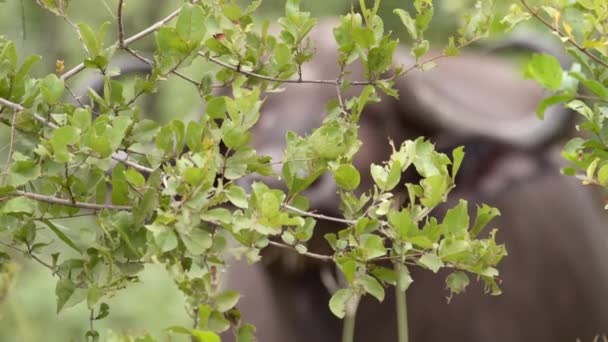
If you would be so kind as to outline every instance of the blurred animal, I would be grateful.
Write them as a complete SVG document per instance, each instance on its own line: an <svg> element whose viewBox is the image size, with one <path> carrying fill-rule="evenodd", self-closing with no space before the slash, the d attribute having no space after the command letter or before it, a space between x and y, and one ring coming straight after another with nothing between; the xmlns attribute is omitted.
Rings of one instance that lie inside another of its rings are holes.
<svg viewBox="0 0 608 342"><path fill-rule="evenodd" d="M559 105L550 108L544 121L538 120L534 113L537 104L546 94L532 82L524 81L509 61L492 55L466 54L439 61L435 71L410 73L398 81L400 100L387 97L367 108L362 117L360 135L363 144L356 158L362 177L360 190L368 190L372 184L368 165L388 159L390 152L388 137L397 142L423 135L435 140L439 147L451 148L463 144L467 153L452 199L464 197L473 203L484 202L499 208L503 214L493 225L499 227L498 239L506 245L509 253L500 266L503 294L497 297L485 295L478 283L454 298L450 304L446 303L445 275L412 268L413 283L408 292L410 340L429 342L442 341L485 342L590 340L598 333L608 331L608 305L602 302L608 288L608 234L599 196L591 189L582 187L576 180L562 176L554 142L566 134L571 115ZM321 278L325 266L308 260L302 268L299 255L281 252L264 267L252 267L236 263L228 276L228 286L244 293L241 306L244 318L258 326L258 340L266 342L293 341L339 341L342 324L327 310L330 294ZM304 135L321 124L325 113L324 105L336 96L332 88L316 85L285 85L285 92L270 95L263 108L260 121L253 131L253 144L258 153L282 160L285 133L288 129ZM370 298L363 299L357 312L355 341L397 341L394 297L390 296L381 304ZM329 20L320 23L310 35L316 44L316 56L302 71L307 78L329 78L338 75L336 46L330 33L336 22ZM339 216L337 190L330 175L324 175L308 192L313 211ZM318 221L315 235L344 228L337 224ZM396 52L396 62L411 66L413 62L405 50ZM519 41L521 47L546 50L546 46ZM351 79L362 79L362 69L351 68ZM328 252L328 248L318 247L313 240L312 252ZM281 187L277 180L265 179L274 186Z"/></svg>
<svg viewBox="0 0 608 342"><path fill-rule="evenodd" d="M362 174L360 191L368 190L373 185L368 165L388 159L390 154L389 137L396 143L422 135L434 139L439 147L448 149L463 144L467 153L452 199L465 198L474 203L484 202L499 208L503 215L493 223L500 228L497 239L506 244L509 253L500 266L503 294L497 297L485 296L477 283L447 304L444 275L418 269L411 269L414 282L407 292L411 341L501 342L524 341L591 341L594 334L608 332L608 304L603 302L608 290L608 238L599 196L591 189L584 188L575 180L561 176L554 142L565 135L571 115L560 106L550 107L543 122L533 114L538 101L546 94L532 82L523 81L510 62L492 55L464 54L438 61L438 68L430 72L413 72L398 80L399 100L383 96L382 102L368 107L362 116L360 134L363 145L354 162ZM257 337L261 342L336 341L340 339L341 322L330 314L327 304L331 294L321 276L327 272L327 265L304 259L295 253L270 251L262 264L251 266L236 261L228 272L226 287L238 290L243 294L240 305L244 320L257 326ZM285 133L288 129L303 135L319 126L325 116L325 104L336 96L334 88L316 84L287 84L281 94L270 94L263 107L260 121L253 130L253 144L260 155L270 155L276 162L282 159ZM355 341L396 341L397 331L393 295L388 291L384 304L364 297L357 314ZM338 77L336 46L330 30L338 24L334 19L320 22L310 35L316 47L316 57L303 67L303 75L310 79ZM339 215L337 189L330 175L324 175L307 192L312 210L329 215ZM343 228L336 224L318 221L315 236ZM397 50L395 61L410 66L413 62L405 50ZM314 252L329 252L321 239L314 239L309 247ZM363 79L361 67L354 65L351 70L351 79ZM263 180L275 187L283 186L275 179L252 177L248 181ZM548 48L526 40L524 47L543 50ZM147 67L135 62L131 70L140 72ZM130 72L128 63L122 67L124 73Z"/></svg>

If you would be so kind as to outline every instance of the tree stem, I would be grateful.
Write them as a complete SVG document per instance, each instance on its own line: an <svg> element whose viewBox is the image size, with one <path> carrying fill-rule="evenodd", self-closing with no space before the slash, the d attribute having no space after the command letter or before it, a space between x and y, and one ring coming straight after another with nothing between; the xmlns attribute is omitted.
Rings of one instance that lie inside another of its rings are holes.
<svg viewBox="0 0 608 342"><path fill-rule="evenodd" d="M397 321L398 335L398 342L409 342L409 331L407 313L407 307L406 290L401 290L398 284L395 286L396 300ZM398 272L405 266L396 262L395 267Z"/></svg>
<svg viewBox="0 0 608 342"><path fill-rule="evenodd" d="M360 295L354 295L348 302L346 310L346 314L343 321L342 342L354 342L354 336L356 316L358 306L360 299Z"/></svg>

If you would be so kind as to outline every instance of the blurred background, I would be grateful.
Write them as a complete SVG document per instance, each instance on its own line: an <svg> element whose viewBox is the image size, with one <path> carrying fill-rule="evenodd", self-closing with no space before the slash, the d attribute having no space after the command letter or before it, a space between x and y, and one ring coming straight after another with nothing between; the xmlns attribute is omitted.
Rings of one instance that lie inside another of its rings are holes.
<svg viewBox="0 0 608 342"><path fill-rule="evenodd" d="M88 322L88 311L84 303L64 310L61 314L57 316L54 292L56 280L48 270L22 256L13 254L18 264L17 272L9 287L7 297L0 302L0 341L83 341ZM139 334L149 332L161 340L174 341L179 339L163 334L163 328L188 322L184 300L161 266L149 266L141 276L142 282L120 292L108 301L111 309L109 317L97 323L96 327L105 337L109 331ZM56 60L65 60L66 70L80 63L84 55L73 28L62 19L40 9L33 0L0 0L0 34L14 41L22 59L24 55L38 54L44 57L37 65L34 74L41 77L55 70ZM176 78L171 78L161 86L155 104L159 121L165 121L200 110L201 101L193 87ZM131 35L147 27L177 8L184 1L160 0L128 0L125 10L125 26L127 35ZM447 37L454 34L462 13L475 4L473 0L437 0L435 14L428 37L438 48L447 41ZM95 29L106 21L115 22L117 0L80 0L71 2L69 12L74 22L86 22ZM346 13L354 5L348 0L314 1L303 0L302 7L317 17ZM383 0L381 8L387 30L392 30L401 41L407 43L407 37L397 17L391 13L393 9L400 6L411 9L411 1L395 0ZM284 0L265 0L257 15L266 18L275 18L283 14ZM9 128L0 125L0 168L5 161L9 137ZM146 51L154 42L152 35L134 45L137 50ZM107 34L108 45L116 40L115 23ZM80 221L62 223L66 225L77 224L95 227L95 222ZM195 63L188 71L195 74L202 66ZM498 7L506 11L507 1L498 1ZM8 284L3 284L0 278L0 289ZM70 84L79 84L78 78Z"/></svg>

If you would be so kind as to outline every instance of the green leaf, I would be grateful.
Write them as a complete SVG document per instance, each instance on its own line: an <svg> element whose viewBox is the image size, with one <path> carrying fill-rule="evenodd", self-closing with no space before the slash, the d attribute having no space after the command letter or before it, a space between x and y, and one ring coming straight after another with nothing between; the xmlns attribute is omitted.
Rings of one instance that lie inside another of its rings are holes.
<svg viewBox="0 0 608 342"><path fill-rule="evenodd" d="M460 146L456 148L455 148L452 153L453 164L452 169L452 180L455 180L458 172L461 166L465 154L464 150L464 146Z"/></svg>
<svg viewBox="0 0 608 342"><path fill-rule="evenodd" d="M45 101L51 105L57 104L63 95L65 87L64 80L59 78L54 74L48 74L41 82L40 87L41 93Z"/></svg>
<svg viewBox="0 0 608 342"><path fill-rule="evenodd" d="M413 282L413 280L411 276L407 267L399 267L397 270L397 287L398 287L400 291L406 291Z"/></svg>
<svg viewBox="0 0 608 342"><path fill-rule="evenodd" d="M351 164L342 164L332 172L338 186L343 189L349 191L355 190L359 186L360 182L360 175L357 169Z"/></svg>
<svg viewBox="0 0 608 342"><path fill-rule="evenodd" d="M55 293L57 298L57 308L56 312L59 313L70 298L75 293L76 287L74 283L70 279L64 278L58 281L56 285Z"/></svg>
<svg viewBox="0 0 608 342"><path fill-rule="evenodd" d="M249 205L248 201L247 194L243 188L235 185L232 185L227 188L226 194L231 203L240 208L247 209Z"/></svg>
<svg viewBox="0 0 608 342"><path fill-rule="evenodd" d="M70 154L68 150L68 145L76 144L79 140L79 136L78 132L75 127L69 126L65 126L54 130L52 137L50 138L50 142L53 149L55 160L59 163L64 163L68 162L70 158Z"/></svg>
<svg viewBox="0 0 608 342"><path fill-rule="evenodd" d="M405 209L399 212L395 211L390 211L388 217L390 226L394 228L397 233L397 238L401 240L406 240L408 236L418 231L418 227L416 223L412 219L408 210Z"/></svg>
<svg viewBox="0 0 608 342"><path fill-rule="evenodd" d="M255 337L254 335L256 331L256 327L250 324L244 324L238 328L237 335L237 342L253 342L255 341Z"/></svg>
<svg viewBox="0 0 608 342"><path fill-rule="evenodd" d="M228 209L224 208L215 208L202 213L201 212L200 218L205 221L215 223L231 223L233 220L233 215Z"/></svg>
<svg viewBox="0 0 608 342"><path fill-rule="evenodd" d="M394 9L393 12L395 14L399 17L402 23L405 27L411 38L415 40L418 39L418 32L416 27L416 23L415 21L408 12L402 9Z"/></svg>
<svg viewBox="0 0 608 342"><path fill-rule="evenodd" d="M375 297L378 301L383 302L385 294L384 289L380 283L373 277L367 274L366 274L357 280L361 283L361 284L366 292Z"/></svg>
<svg viewBox="0 0 608 342"><path fill-rule="evenodd" d="M285 11L286 17L289 17L294 16L298 14L300 10L300 0L287 0L285 6Z"/></svg>
<svg viewBox="0 0 608 342"><path fill-rule="evenodd" d="M569 101L573 99L573 96L568 94L566 95L555 94L557 95L552 95L545 98L539 103L536 112L537 116L541 119L544 119L545 111L550 107L559 103L564 103Z"/></svg>
<svg viewBox="0 0 608 342"><path fill-rule="evenodd" d="M456 46L454 37L452 36L450 36L448 45L445 47L443 51L444 55L449 56L456 56L460 55L460 51L457 46Z"/></svg>
<svg viewBox="0 0 608 342"><path fill-rule="evenodd" d="M360 248L361 248L364 256L364 260L369 260L380 257L386 255L387 252L382 239L380 236L372 234L363 234L360 236L361 244Z"/></svg>
<svg viewBox="0 0 608 342"><path fill-rule="evenodd" d="M601 167L600 168L597 174L598 181L599 183L602 187L606 187L608 184L608 165L606 164Z"/></svg>
<svg viewBox="0 0 608 342"><path fill-rule="evenodd" d="M207 101L206 108L206 112L210 119L224 119L226 116L226 105L224 97L213 97Z"/></svg>
<svg viewBox="0 0 608 342"><path fill-rule="evenodd" d="M351 283L353 282L357 269L357 263L356 261L351 259L347 259L347 260L340 261L338 262L338 266L343 273L348 282Z"/></svg>
<svg viewBox="0 0 608 342"><path fill-rule="evenodd" d="M87 130L91 127L92 119L92 114L90 110L83 108L77 108L72 115L70 119L70 124L75 127L79 129L83 132Z"/></svg>
<svg viewBox="0 0 608 342"><path fill-rule="evenodd" d="M556 57L545 54L533 54L527 65L527 68L525 73L525 77L534 79L544 87L551 90L558 90L561 85L563 77L563 71L559 62Z"/></svg>
<svg viewBox="0 0 608 342"><path fill-rule="evenodd" d="M233 308L238 302L240 298L240 294L238 292L229 290L231 291L226 291L221 294L215 298L216 309L220 312L225 312Z"/></svg>
<svg viewBox="0 0 608 342"><path fill-rule="evenodd" d="M94 308L97 303L103 296L103 290L95 286L89 287L89 288L87 292L87 306L90 310L94 309Z"/></svg>
<svg viewBox="0 0 608 342"><path fill-rule="evenodd" d="M370 271L373 276L382 282L388 284L392 285L396 285L397 283L397 272L395 272L395 270L384 267L378 266L377 267L373 267Z"/></svg>
<svg viewBox="0 0 608 342"><path fill-rule="evenodd" d="M180 234L182 240L187 250L194 255L200 255L207 251L212 245L213 241L210 233L202 229L198 228L194 228L187 234Z"/></svg>
<svg viewBox="0 0 608 342"><path fill-rule="evenodd" d="M42 222L48 226L58 238L80 254L82 252L78 246L58 227L51 221L47 219L42 219L41 222Z"/></svg>
<svg viewBox="0 0 608 342"><path fill-rule="evenodd" d="M426 267L431 270L435 273L441 268L444 267L444 264L440 257L439 258L436 254L430 253L426 253L418 260L420 264L424 265Z"/></svg>
<svg viewBox="0 0 608 342"><path fill-rule="evenodd" d="M90 26L84 23L80 23L77 25L80 35L80 37L88 52L90 57L96 56L100 54L100 44L97 39L97 37L95 33Z"/></svg>
<svg viewBox="0 0 608 342"><path fill-rule="evenodd" d="M469 278L465 272L459 271L455 271L449 275L446 279L446 283L447 287L452 293L459 294L465 291L470 282Z"/></svg>
<svg viewBox="0 0 608 342"><path fill-rule="evenodd" d="M354 295L353 291L348 288L346 289L341 289L335 292L331 298L329 302L329 307L331 311L336 317L340 318L344 318L346 311L346 306L348 302Z"/></svg>
<svg viewBox="0 0 608 342"><path fill-rule="evenodd" d="M178 240L176 235L174 231L166 229L168 230L155 234L154 235L155 241L158 246L162 252L168 252L173 250L178 247Z"/></svg>
<svg viewBox="0 0 608 342"><path fill-rule="evenodd" d="M467 200L460 199L458 205L448 210L444 218L443 223L446 227L448 232L459 235L459 236L465 234L468 229L469 225L468 204Z"/></svg>
<svg viewBox="0 0 608 342"><path fill-rule="evenodd" d="M144 176L134 169L131 169L131 168L124 172L124 173L126 180L135 187L138 188L142 188L145 184L145 180Z"/></svg>
<svg viewBox="0 0 608 342"><path fill-rule="evenodd" d="M0 213L5 214L24 214L33 215L37 208L37 202L28 198L24 197L16 197L4 202L0 202L5 204L0 208Z"/></svg>
<svg viewBox="0 0 608 342"><path fill-rule="evenodd" d="M197 152L201 150L202 142L203 127L198 123L194 121L190 121L187 127L186 134L186 143L191 152Z"/></svg>
<svg viewBox="0 0 608 342"><path fill-rule="evenodd" d="M213 332L209 331L203 331L195 329L191 331L191 335L195 338L197 342L221 342L220 336Z"/></svg>
<svg viewBox="0 0 608 342"><path fill-rule="evenodd" d="M198 46L207 33L206 26L206 13L202 6L194 4L185 4L181 10L175 28L178 35L185 41L190 41Z"/></svg>
<svg viewBox="0 0 608 342"><path fill-rule="evenodd" d="M220 313L220 312L215 310L211 312L208 323L208 329L214 332L219 333L223 332L229 329L231 324L230 323L226 318L224 313Z"/></svg>
<svg viewBox="0 0 608 342"><path fill-rule="evenodd" d="M18 187L26 184L40 177L41 171L40 165L37 164L32 161L28 160L20 160L12 163L9 169L8 178L8 185L15 187Z"/></svg>
<svg viewBox="0 0 608 342"><path fill-rule="evenodd" d="M472 238L476 238L479 233L483 230L488 223L496 217L500 215L500 211L497 209L489 206L483 203L482 207L478 207L475 222L471 230L470 235Z"/></svg>
<svg viewBox="0 0 608 342"><path fill-rule="evenodd" d="M191 330L185 327L181 326L172 326L165 329L163 330L169 333L180 334L190 335L191 334Z"/></svg>

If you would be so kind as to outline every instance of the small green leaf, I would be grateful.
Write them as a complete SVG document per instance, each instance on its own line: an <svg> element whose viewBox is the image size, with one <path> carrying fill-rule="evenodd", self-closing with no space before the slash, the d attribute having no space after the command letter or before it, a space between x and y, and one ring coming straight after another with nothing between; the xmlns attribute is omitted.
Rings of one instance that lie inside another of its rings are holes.
<svg viewBox="0 0 608 342"><path fill-rule="evenodd" d="M28 160L20 160L12 163L9 169L8 178L8 185L15 187L18 187L26 184L38 178L41 174L41 170L40 166L32 161Z"/></svg>
<svg viewBox="0 0 608 342"><path fill-rule="evenodd" d="M452 153L453 164L452 169L452 178L454 181L460 168L465 154L464 150L464 146L460 146L456 148L455 148Z"/></svg>
<svg viewBox="0 0 608 342"><path fill-rule="evenodd" d="M212 245L213 241L210 233L202 229L198 228L194 228L187 234L180 234L182 240L187 250L194 255L200 255L207 251Z"/></svg>
<svg viewBox="0 0 608 342"><path fill-rule="evenodd" d="M97 303L103 296L103 291L99 288L95 286L89 287L89 288L87 292L87 305L90 310L94 309L94 308Z"/></svg>
<svg viewBox="0 0 608 342"><path fill-rule="evenodd" d="M50 140L51 145L53 149L55 160L59 163L64 163L68 162L70 158L70 154L68 149L68 145L74 144L79 141L79 135L77 131L74 127L70 126L66 126L58 128L54 131L52 136Z"/></svg>
<svg viewBox="0 0 608 342"><path fill-rule="evenodd" d="M551 90L558 90L561 86L563 75L563 71L559 62L554 56L543 54L534 54L528 63L525 75L528 78L534 79L544 87Z"/></svg>
<svg viewBox="0 0 608 342"><path fill-rule="evenodd" d="M393 13L397 15L400 19L402 23L405 27L411 38L415 40L418 38L418 34L415 21L407 11L398 8L393 10Z"/></svg>
<svg viewBox="0 0 608 342"><path fill-rule="evenodd" d="M336 317L340 318L344 318L346 311L346 306L349 300L353 297L354 293L351 289L347 288L348 289L341 289L335 292L331 298L329 302L329 307L331 311Z"/></svg>
<svg viewBox="0 0 608 342"><path fill-rule="evenodd" d="M606 164L601 167L600 168L597 174L598 181L599 183L602 187L606 187L608 184L608 164Z"/></svg>
<svg viewBox="0 0 608 342"><path fill-rule="evenodd" d="M126 180L135 187L140 188L144 186L145 184L145 180L144 176L134 169L129 168L125 173L124 171L124 173Z"/></svg>
<svg viewBox="0 0 608 342"><path fill-rule="evenodd" d="M362 285L365 291L376 298L378 301L383 302L385 294L384 289L380 283L373 277L369 275L365 274L358 280Z"/></svg>
<svg viewBox="0 0 608 342"><path fill-rule="evenodd" d="M59 313L70 298L74 293L76 289L75 285L70 279L64 278L58 281L56 285L55 293L57 298L57 308L56 312Z"/></svg>
<svg viewBox="0 0 608 342"><path fill-rule="evenodd" d="M351 259L347 259L347 260L337 262L340 269L343 273L346 279L349 283L352 283L354 279L357 269L357 263L356 261Z"/></svg>
<svg viewBox="0 0 608 342"><path fill-rule="evenodd" d="M413 282L413 280L411 276L407 267L399 267L397 270L397 285L400 291L406 291Z"/></svg>
<svg viewBox="0 0 608 342"><path fill-rule="evenodd" d="M457 56L461 53L460 52L458 48L455 44L455 40L453 36L450 36L448 46L445 47L443 53L447 56Z"/></svg>
<svg viewBox="0 0 608 342"><path fill-rule="evenodd" d="M471 230L470 235L473 239L480 233L491 220L500 215L500 211L496 208L491 207L483 203L482 207L478 207L475 222Z"/></svg>
<svg viewBox="0 0 608 342"><path fill-rule="evenodd" d="M203 331L195 329L191 331L191 335L195 338L197 342L221 342L220 336L213 332L209 331Z"/></svg>
<svg viewBox="0 0 608 342"><path fill-rule="evenodd" d="M234 218L232 214L228 209L224 208L215 208L202 213L201 212L200 218L205 221L215 223L231 223Z"/></svg>
<svg viewBox="0 0 608 342"><path fill-rule="evenodd" d="M80 37L88 52L90 57L96 56L100 54L100 44L97 39L97 37L95 33L90 26L84 23L80 23L77 25L80 35Z"/></svg>
<svg viewBox="0 0 608 342"><path fill-rule="evenodd" d="M229 290L231 291L226 291L219 295L215 300L217 310L221 312L225 312L233 308L238 302L240 298L240 294L238 292Z"/></svg>
<svg viewBox="0 0 608 342"><path fill-rule="evenodd" d="M361 246L364 256L364 260L369 260L380 257L386 255L386 251L387 252L382 239L380 236L372 234L362 234L360 237L361 242Z"/></svg>
<svg viewBox="0 0 608 342"><path fill-rule="evenodd" d="M237 342L253 342L255 341L255 337L254 335L256 331L256 327L250 324L244 324L238 328L237 335Z"/></svg>
<svg viewBox="0 0 608 342"><path fill-rule="evenodd" d="M52 105L57 104L63 95L65 87L64 80L59 78L54 74L48 74L41 82L40 87L41 93L45 101Z"/></svg>
<svg viewBox="0 0 608 342"><path fill-rule="evenodd" d="M443 223L446 227L448 232L455 234L462 235L468 230L469 226L468 203L466 200L460 199L458 205L448 210L444 218Z"/></svg>
<svg viewBox="0 0 608 342"><path fill-rule="evenodd" d="M247 209L249 205L248 201L247 194L243 188L235 185L231 185L226 191L226 195L232 204L240 208Z"/></svg>
<svg viewBox="0 0 608 342"><path fill-rule="evenodd" d="M63 231L51 221L47 219L44 219L40 221L47 225L56 236L70 247L79 253L83 253L80 249Z"/></svg>
<svg viewBox="0 0 608 342"><path fill-rule="evenodd" d="M5 214L27 214L32 215L36 210L37 206L37 202L28 198L22 197L16 197L2 203L4 203L2 207L0 207L0 213Z"/></svg>
<svg viewBox="0 0 608 342"><path fill-rule="evenodd" d="M446 279L446 283L447 287L452 293L459 294L465 291L466 287L468 286L470 282L469 278L466 273L461 271L457 271L450 274Z"/></svg>
<svg viewBox="0 0 608 342"><path fill-rule="evenodd" d="M420 257L419 262L426 267L431 270L435 273L441 268L445 265L444 264L442 260L435 254L431 253L427 253Z"/></svg>
<svg viewBox="0 0 608 342"><path fill-rule="evenodd" d="M353 165L349 164L342 164L333 171L334 177L338 186L343 189L349 191L355 190L359 186L360 182L360 175L357 169Z"/></svg>
<svg viewBox="0 0 608 342"><path fill-rule="evenodd" d="M538 105L536 112L537 116L541 119L544 119L544 116L547 109L552 106L560 103L564 103L569 101L573 99L573 95L562 95L558 94L556 95L552 95L543 99Z"/></svg>

